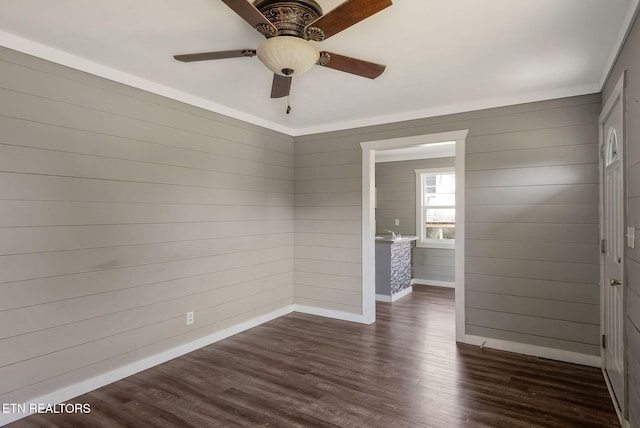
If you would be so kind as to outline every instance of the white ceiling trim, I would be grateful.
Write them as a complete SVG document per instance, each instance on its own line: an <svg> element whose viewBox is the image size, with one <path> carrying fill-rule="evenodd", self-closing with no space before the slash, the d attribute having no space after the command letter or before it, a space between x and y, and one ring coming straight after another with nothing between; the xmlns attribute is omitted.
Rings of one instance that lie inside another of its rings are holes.
<svg viewBox="0 0 640 428"><path fill-rule="evenodd" d="M610 54L600 82L533 93L481 100L471 102L410 111L394 114L309 127L291 128L205 99L93 61L85 59L79 56L26 39L0 30L0 45L53 62L179 101L292 136L299 136L404 121L479 110L566 97L596 93L601 91L623 45L640 7L640 0L630 0L631 2L614 46Z"/></svg>
<svg viewBox="0 0 640 428"><path fill-rule="evenodd" d="M55 48L50 47L0 30L0 46L15 50L62 65L140 89L211 111L289 135L293 135L294 130L260 118L190 94L172 88L104 65Z"/></svg>
<svg viewBox="0 0 640 428"><path fill-rule="evenodd" d="M508 106L527 103L596 93L601 91L598 83L591 84L521 95L517 95L500 98L482 100L473 102L407 112L397 114L329 124L325 126L312 127L297 129L293 136L299 136L349 129L367 126L378 125L410 120L440 116Z"/></svg>
<svg viewBox="0 0 640 428"><path fill-rule="evenodd" d="M600 91L603 90L609 76L622 49L636 17L640 11L640 0L629 0L631 1L619 32L606 64L600 83Z"/></svg>

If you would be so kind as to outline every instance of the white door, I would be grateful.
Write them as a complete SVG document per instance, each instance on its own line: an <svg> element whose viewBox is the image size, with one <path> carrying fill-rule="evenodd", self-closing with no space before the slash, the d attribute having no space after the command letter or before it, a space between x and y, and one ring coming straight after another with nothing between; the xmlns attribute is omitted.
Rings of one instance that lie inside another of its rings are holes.
<svg viewBox="0 0 640 428"><path fill-rule="evenodd" d="M603 148L602 214L603 218L602 226L603 250L603 303L603 347L604 368L620 407L623 408L625 398L624 369L624 283L623 279L624 267L624 180L623 145L623 109L622 96L618 95L609 108L608 103L603 112L605 120L602 124Z"/></svg>

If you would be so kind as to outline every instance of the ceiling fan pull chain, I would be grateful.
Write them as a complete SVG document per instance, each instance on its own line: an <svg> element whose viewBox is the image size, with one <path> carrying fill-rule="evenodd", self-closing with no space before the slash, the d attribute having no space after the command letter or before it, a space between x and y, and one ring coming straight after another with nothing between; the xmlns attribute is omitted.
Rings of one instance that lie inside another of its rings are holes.
<svg viewBox="0 0 640 428"><path fill-rule="evenodd" d="M291 110L292 110L290 104L290 95L287 95L287 105L286 114L290 114Z"/></svg>

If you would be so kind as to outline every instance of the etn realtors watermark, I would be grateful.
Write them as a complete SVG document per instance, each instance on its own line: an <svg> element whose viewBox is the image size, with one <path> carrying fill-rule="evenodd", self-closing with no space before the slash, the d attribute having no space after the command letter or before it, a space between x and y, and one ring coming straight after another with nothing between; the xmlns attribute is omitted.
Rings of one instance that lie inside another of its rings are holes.
<svg viewBox="0 0 640 428"><path fill-rule="evenodd" d="M56 404L34 403L2 403L2 414L32 414L39 413L62 414L87 414L91 412L91 405L87 403L66 403Z"/></svg>

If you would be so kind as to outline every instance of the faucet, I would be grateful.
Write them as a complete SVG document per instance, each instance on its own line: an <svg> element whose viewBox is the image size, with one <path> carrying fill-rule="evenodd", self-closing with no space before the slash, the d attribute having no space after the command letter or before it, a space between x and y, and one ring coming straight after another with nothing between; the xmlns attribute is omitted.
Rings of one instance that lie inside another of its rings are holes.
<svg viewBox="0 0 640 428"><path fill-rule="evenodd" d="M398 237L397 236L395 232L391 230L385 229L385 231L391 233L391 239L394 240Z"/></svg>

